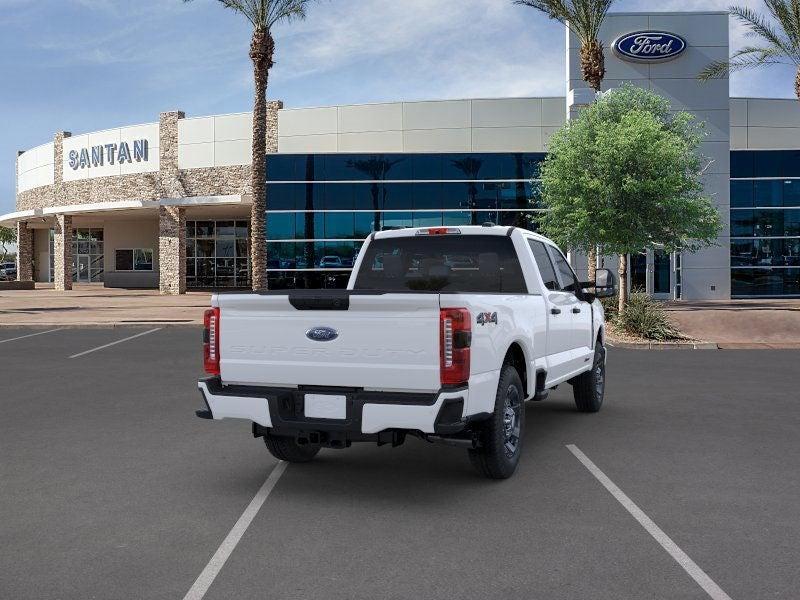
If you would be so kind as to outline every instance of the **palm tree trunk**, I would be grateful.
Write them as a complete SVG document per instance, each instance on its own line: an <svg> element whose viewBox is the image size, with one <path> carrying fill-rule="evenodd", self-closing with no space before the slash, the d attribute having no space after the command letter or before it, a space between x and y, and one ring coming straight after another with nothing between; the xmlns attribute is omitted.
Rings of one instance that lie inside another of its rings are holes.
<svg viewBox="0 0 800 600"><path fill-rule="evenodd" d="M795 90L796 96L800 101L800 68L798 68L795 80Z"/></svg>
<svg viewBox="0 0 800 600"><path fill-rule="evenodd" d="M597 249L594 245L589 251L587 256L588 266L588 275L587 280L591 282L596 281L597 257Z"/></svg>
<svg viewBox="0 0 800 600"><path fill-rule="evenodd" d="M269 70L272 66L272 59L274 51L274 42L269 31L256 29L253 34L250 51L250 56L253 62L255 91L253 118L252 164L251 248L252 290L257 291L267 289L266 222L266 98Z"/></svg>
<svg viewBox="0 0 800 600"><path fill-rule="evenodd" d="M618 310L621 314L628 302L629 292L627 282L627 254L619 254L619 261L618 271L619 277L619 295Z"/></svg>
<svg viewBox="0 0 800 600"><path fill-rule="evenodd" d="M582 44L580 51L580 61L582 76L585 82L596 92L600 92L602 81L605 75L604 56L602 44L598 40L593 40Z"/></svg>

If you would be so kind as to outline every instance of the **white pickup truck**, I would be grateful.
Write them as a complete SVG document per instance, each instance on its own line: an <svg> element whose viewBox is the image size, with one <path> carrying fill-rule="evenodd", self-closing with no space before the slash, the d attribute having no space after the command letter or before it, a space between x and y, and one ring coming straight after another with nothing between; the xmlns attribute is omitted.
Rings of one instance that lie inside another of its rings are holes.
<svg viewBox="0 0 800 600"><path fill-rule="evenodd" d="M253 432L279 460L309 462L322 447L344 448L359 440L400 445L410 434L428 441L465 447L474 466L488 478L508 478L517 467L524 437L525 400L541 400L560 383L571 383L579 411L596 412L603 402L605 375L604 313L598 297L616 294L613 273L599 268L596 282L580 283L560 250L548 239L523 229L488 225L480 226L417 228L372 233L360 251L346 290L301 290L215 294L205 315L204 362L208 377L197 382L208 409L196 412L204 419L240 418L253 422Z"/></svg>

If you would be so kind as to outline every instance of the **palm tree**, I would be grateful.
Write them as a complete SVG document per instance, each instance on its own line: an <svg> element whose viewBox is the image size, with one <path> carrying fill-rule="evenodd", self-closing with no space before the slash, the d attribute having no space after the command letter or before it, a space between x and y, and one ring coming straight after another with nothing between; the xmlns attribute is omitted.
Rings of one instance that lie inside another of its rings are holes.
<svg viewBox="0 0 800 600"><path fill-rule="evenodd" d="M747 36L758 39L761 45L750 45L740 49L733 54L728 61L717 61L710 64L700 73L699 78L705 80L727 76L729 72L775 64L790 64L796 68L795 93L800 100L800 0L765 0L770 19L749 8L734 6L729 9L731 14L744 24L748 30Z"/></svg>
<svg viewBox="0 0 800 600"><path fill-rule="evenodd" d="M249 55L253 63L255 90L253 117L252 163L252 187L251 228L252 232L251 251L252 286L254 290L267 289L266 262L265 220L266 204L266 132L267 128L266 99L269 71L274 64L275 43L272 34L272 27L281 22L305 18L307 5L314 0L217 0L226 8L236 11L247 19L253 28Z"/></svg>
<svg viewBox="0 0 800 600"><path fill-rule="evenodd" d="M603 44L598 38L601 26L614 0L514 0L514 4L532 7L544 13L550 18L558 21L566 26L580 41L580 63L582 78L595 92L600 92L602 81L605 75ZM594 248L588 253L588 280L594 281L596 274L597 253Z"/></svg>

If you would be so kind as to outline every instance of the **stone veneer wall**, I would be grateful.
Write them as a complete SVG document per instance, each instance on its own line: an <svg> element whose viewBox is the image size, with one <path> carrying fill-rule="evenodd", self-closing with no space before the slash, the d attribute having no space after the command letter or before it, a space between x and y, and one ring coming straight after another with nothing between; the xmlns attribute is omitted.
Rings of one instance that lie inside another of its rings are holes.
<svg viewBox="0 0 800 600"><path fill-rule="evenodd" d="M49 207L129 200L153 200L199 196L236 195L251 195L251 165L244 165L182 170L178 169L178 121L185 117L182 111L161 112L159 123L159 172L102 177L68 182L63 182L63 140L72 135L68 132L58 132L54 138L54 184L17 193L17 211ZM159 263L160 291L165 294L184 294L186 287L185 240L185 209L178 207L159 207ZM70 216L58 215L56 219L55 252L55 289L71 289L72 251L72 221ZM282 102L270 101L267 108L267 153L275 153L278 149L278 110L284 106ZM18 278L32 280L33 241L31 234L20 244ZM23 237L30 232L22 222Z"/></svg>
<svg viewBox="0 0 800 600"><path fill-rule="evenodd" d="M72 239L73 235L72 226L72 217L69 215L57 215L55 220L54 237L54 278L55 290L60 291L71 290L73 285L72 276Z"/></svg>
<svg viewBox="0 0 800 600"><path fill-rule="evenodd" d="M19 222L17 225L17 281L33 281L33 249L34 245L33 236L33 229L29 228L25 222Z"/></svg>

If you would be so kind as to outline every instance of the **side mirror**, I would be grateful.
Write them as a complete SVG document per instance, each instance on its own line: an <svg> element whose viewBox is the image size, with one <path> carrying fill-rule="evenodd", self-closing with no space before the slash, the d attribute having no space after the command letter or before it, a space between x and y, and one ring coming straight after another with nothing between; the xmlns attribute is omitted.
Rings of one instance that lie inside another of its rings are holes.
<svg viewBox="0 0 800 600"><path fill-rule="evenodd" d="M601 298L613 297L617 292L617 284L613 272L608 269L602 268L596 270L596 277L594 285L594 297Z"/></svg>

